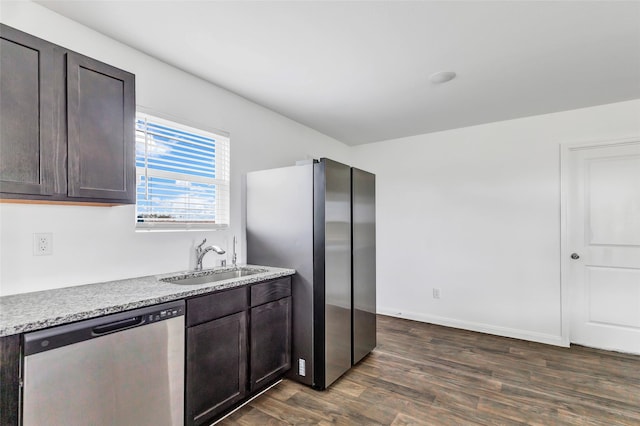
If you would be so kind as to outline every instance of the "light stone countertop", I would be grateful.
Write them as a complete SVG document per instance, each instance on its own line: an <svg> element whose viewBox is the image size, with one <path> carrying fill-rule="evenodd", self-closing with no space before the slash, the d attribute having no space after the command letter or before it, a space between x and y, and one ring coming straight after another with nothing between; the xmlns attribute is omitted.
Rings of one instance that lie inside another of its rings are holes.
<svg viewBox="0 0 640 426"><path fill-rule="evenodd" d="M295 270L291 269L252 265L243 265L242 268L262 270L259 273L210 283L191 285L182 285L165 282L160 280L184 275L193 276L207 275L234 270L233 267L219 267L198 272L188 271L83 285L0 297L0 337L31 331L128 310L246 285L256 282L288 276L295 274Z"/></svg>

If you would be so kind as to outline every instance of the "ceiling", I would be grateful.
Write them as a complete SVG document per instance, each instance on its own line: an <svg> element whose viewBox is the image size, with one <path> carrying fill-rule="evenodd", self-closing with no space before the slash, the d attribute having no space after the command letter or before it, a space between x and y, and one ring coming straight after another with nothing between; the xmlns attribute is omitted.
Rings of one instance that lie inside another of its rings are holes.
<svg viewBox="0 0 640 426"><path fill-rule="evenodd" d="M355 145L496 121L640 98L640 1L613 2L553 1L146 1L73 1L37 1L42 5L117 40L350 145ZM457 72L457 79L441 85L432 84L427 77L443 69Z"/></svg>

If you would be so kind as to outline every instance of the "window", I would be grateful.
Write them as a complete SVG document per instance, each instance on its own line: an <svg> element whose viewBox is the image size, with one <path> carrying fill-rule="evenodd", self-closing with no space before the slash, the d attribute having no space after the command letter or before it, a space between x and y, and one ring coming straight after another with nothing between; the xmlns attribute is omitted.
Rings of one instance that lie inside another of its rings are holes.
<svg viewBox="0 0 640 426"><path fill-rule="evenodd" d="M136 120L136 164L137 176L136 229L220 229L229 227L230 140L227 135L205 131L138 112Z"/></svg>

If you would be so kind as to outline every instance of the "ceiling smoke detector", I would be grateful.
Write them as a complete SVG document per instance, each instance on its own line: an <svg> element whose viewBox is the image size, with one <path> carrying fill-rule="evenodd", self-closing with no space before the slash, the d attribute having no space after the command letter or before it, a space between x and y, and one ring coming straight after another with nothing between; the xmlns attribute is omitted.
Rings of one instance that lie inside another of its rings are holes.
<svg viewBox="0 0 640 426"><path fill-rule="evenodd" d="M434 84L441 84L450 81L456 77L456 73L452 71L442 71L434 73L430 77L429 75L429 80Z"/></svg>

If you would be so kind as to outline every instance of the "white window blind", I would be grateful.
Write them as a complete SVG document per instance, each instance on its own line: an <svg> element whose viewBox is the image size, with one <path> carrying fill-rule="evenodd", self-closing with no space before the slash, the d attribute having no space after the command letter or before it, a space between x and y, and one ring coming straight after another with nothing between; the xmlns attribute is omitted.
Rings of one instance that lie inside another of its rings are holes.
<svg viewBox="0 0 640 426"><path fill-rule="evenodd" d="M228 136L198 129L166 120L146 114L138 113L136 120L136 159L137 181L136 228L181 229L221 229L229 226L230 141Z"/></svg>

